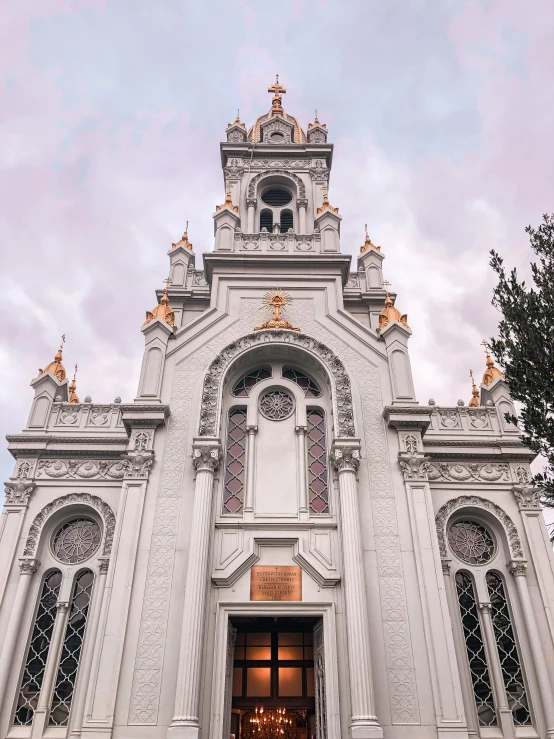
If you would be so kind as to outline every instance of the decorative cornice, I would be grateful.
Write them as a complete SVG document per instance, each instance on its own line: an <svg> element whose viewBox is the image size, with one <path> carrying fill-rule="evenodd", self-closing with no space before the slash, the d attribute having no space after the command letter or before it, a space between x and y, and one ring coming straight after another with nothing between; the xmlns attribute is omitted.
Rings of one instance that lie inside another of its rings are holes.
<svg viewBox="0 0 554 739"><path fill-rule="evenodd" d="M538 511L542 510L542 507L540 499L541 496L539 488L531 484L521 484L519 485L513 485L512 490L516 498L520 510L534 510Z"/></svg>
<svg viewBox="0 0 554 739"><path fill-rule="evenodd" d="M19 480L16 482L5 482L5 496L6 494L5 504L10 505L14 505L27 506L32 492L36 486L36 484L27 480Z"/></svg>
<svg viewBox="0 0 554 739"><path fill-rule="evenodd" d="M356 473L359 467L360 461L360 451L358 447L352 446L342 446L334 447L331 453L331 463L335 469L339 474L345 472L351 472Z"/></svg>
<svg viewBox="0 0 554 739"><path fill-rule="evenodd" d="M40 561L35 558L23 558L19 560L19 565L21 574L31 575L35 573L38 569L40 565Z"/></svg>
<svg viewBox="0 0 554 739"><path fill-rule="evenodd" d="M516 528L511 518L499 506L487 499L476 496L462 496L450 500L441 507L437 513L435 519L440 554L441 558L447 559L446 534L446 525L448 520L453 512L461 508L480 508L488 511L496 517L505 529L511 554L514 559L521 559L523 556L523 552L520 538Z"/></svg>
<svg viewBox="0 0 554 739"><path fill-rule="evenodd" d="M527 561L523 560L518 560L512 559L507 565L508 570L514 577L521 576L526 576L527 572Z"/></svg>
<svg viewBox="0 0 554 739"><path fill-rule="evenodd" d="M221 454L221 447L219 443L194 446L192 455L194 468L197 472L204 471L208 471L214 474L218 469L220 464Z"/></svg>
<svg viewBox="0 0 554 739"><path fill-rule="evenodd" d="M70 505L78 505L92 507L98 511L103 521L104 537L102 556L110 556L115 527L115 516L111 508L107 503L97 496L86 493L72 493L55 499L45 506L41 510L35 517L29 531L23 553L23 557L34 557L43 527L48 518L58 509Z"/></svg>
<svg viewBox="0 0 554 739"><path fill-rule="evenodd" d="M285 330L265 330L252 333L240 338L223 349L212 362L204 379L200 416L199 433L200 437L212 437L216 435L219 417L220 391L223 378L232 361L243 352L251 348L270 343L278 343L298 346L315 355L322 363L329 374L333 383L336 407L337 433L342 437L354 437L354 418L350 380L342 361L330 348L313 338L304 334Z"/></svg>

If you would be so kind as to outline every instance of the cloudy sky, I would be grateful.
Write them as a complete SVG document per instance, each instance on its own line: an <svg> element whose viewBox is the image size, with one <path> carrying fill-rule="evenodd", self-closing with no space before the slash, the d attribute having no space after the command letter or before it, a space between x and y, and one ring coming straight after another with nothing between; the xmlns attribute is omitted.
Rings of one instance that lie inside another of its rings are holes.
<svg viewBox="0 0 554 739"><path fill-rule="evenodd" d="M29 382L53 356L62 333L66 333L65 367L79 363L78 393L99 402L134 398L143 343L140 325L168 271L167 250L189 220L189 234L197 254L213 248L213 206L224 198L218 146L238 107L246 124L271 106L267 88L277 72L286 88L285 108L307 125L316 107L336 147L329 199L342 210L342 251L357 254L367 221L370 235L386 254L385 273L412 328L411 355L419 400L450 404L470 398L469 370L484 371L481 337L493 335L499 316L489 303L495 279L488 265L488 249L495 248L524 272L532 256L523 228L554 209L552 129L554 112L554 13L551 2L536 0L278 0L74 0L5 0L0 7L0 220L2 320L0 326L0 434L18 432L25 424L32 395ZM13 467L4 445L0 460L5 480Z"/></svg>

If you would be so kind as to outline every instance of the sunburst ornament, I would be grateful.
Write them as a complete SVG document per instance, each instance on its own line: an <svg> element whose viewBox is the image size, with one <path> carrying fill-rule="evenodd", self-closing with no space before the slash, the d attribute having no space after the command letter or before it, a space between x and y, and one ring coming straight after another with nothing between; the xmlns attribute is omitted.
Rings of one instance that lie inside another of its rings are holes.
<svg viewBox="0 0 554 739"><path fill-rule="evenodd" d="M292 301L290 295L280 290L270 290L264 296L262 302L261 310L266 310L273 311L273 318L267 321L260 326L255 326L253 330L277 329L281 329L299 331L300 327L295 327L289 322L283 319L281 314Z"/></svg>

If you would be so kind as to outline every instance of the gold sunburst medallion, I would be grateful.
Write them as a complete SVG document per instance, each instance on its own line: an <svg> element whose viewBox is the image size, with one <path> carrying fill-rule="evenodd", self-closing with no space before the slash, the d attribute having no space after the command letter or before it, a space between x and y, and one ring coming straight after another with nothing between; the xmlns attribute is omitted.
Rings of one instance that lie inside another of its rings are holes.
<svg viewBox="0 0 554 739"><path fill-rule="evenodd" d="M292 301L290 295L280 290L270 290L263 296L261 310L268 310L273 312L273 317L269 320L265 322L260 326L255 326L253 330L276 329L282 329L299 331L300 327L295 327L289 322L282 318L281 314Z"/></svg>

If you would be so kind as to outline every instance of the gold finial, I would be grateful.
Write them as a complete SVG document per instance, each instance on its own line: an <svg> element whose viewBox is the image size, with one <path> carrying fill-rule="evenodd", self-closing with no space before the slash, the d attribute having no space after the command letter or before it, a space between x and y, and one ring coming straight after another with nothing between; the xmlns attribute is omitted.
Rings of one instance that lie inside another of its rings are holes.
<svg viewBox="0 0 554 739"><path fill-rule="evenodd" d="M480 343L484 348L486 355L486 364L487 368L484 373L482 379L482 383L488 386L494 382L498 378L504 378L504 374L494 365L494 361L490 355L489 346L485 339Z"/></svg>
<svg viewBox="0 0 554 739"><path fill-rule="evenodd" d="M175 318L174 312L169 305L168 287L171 283L171 279L168 277L163 281L166 285L159 304L151 311L146 311L146 319L142 326L143 327L157 318L164 320L169 326L173 328L175 324L174 322Z"/></svg>
<svg viewBox="0 0 554 739"><path fill-rule="evenodd" d="M77 404L80 402L78 396L76 392L76 376L78 368L77 363L74 368L74 375L72 380L69 386L69 404Z"/></svg>
<svg viewBox="0 0 554 739"><path fill-rule="evenodd" d="M326 129L326 124L321 124L319 120L318 119L318 112L316 108L315 113L314 122L308 124L308 129L310 129L316 126L320 126L322 128Z"/></svg>
<svg viewBox="0 0 554 739"><path fill-rule="evenodd" d="M172 243L172 248L182 247L192 252L193 251L193 247L192 243L188 241L188 227L189 223L187 219L185 230L179 242L175 243Z"/></svg>
<svg viewBox="0 0 554 739"><path fill-rule="evenodd" d="M268 88L268 92L273 92L274 94L272 101L272 108L271 112L274 116L276 114L280 114L283 112L282 103L282 94L286 94L286 89L281 85L279 83L279 76L277 73L276 78L276 82Z"/></svg>
<svg viewBox="0 0 554 739"><path fill-rule="evenodd" d="M228 124L227 128L237 125L243 128L245 128L245 124L244 123L240 121L240 109L237 109L237 116L234 122Z"/></svg>
<svg viewBox="0 0 554 739"><path fill-rule="evenodd" d="M408 328L410 328L407 323L407 314L401 314L399 310L394 305L389 293L390 282L384 281L382 284L386 292L384 307L379 316L379 331L383 330L391 321L396 321Z"/></svg>
<svg viewBox="0 0 554 739"><path fill-rule="evenodd" d="M295 327L287 321L282 318L281 314L292 301L290 295L280 290L267 291L263 298L261 309L273 311L273 318L267 321L260 326L255 326L253 330L276 329L282 329L299 331L299 327Z"/></svg>
<svg viewBox="0 0 554 739"><path fill-rule="evenodd" d="M63 348L66 339L64 333L61 338L61 343L59 348L55 355L54 360L47 365L43 370L39 369L39 375L49 372L55 376L60 382L66 379L66 371L62 363L62 358Z"/></svg>
<svg viewBox="0 0 554 739"><path fill-rule="evenodd" d="M480 405L479 391L475 383L474 378L473 372L470 368L469 374L472 382L472 397L468 404L469 407L479 407Z"/></svg>
<svg viewBox="0 0 554 739"><path fill-rule="evenodd" d="M323 201L322 206L317 208L317 215L318 215L328 210L338 215L340 209L334 207L329 203L328 194L328 188L324 186L323 193Z"/></svg>
<svg viewBox="0 0 554 739"><path fill-rule="evenodd" d="M232 185L228 184L226 190L226 197L224 203L220 205L216 206L216 212L221 210L227 207L234 212L239 213L239 208L233 204L231 194L231 186Z"/></svg>
<svg viewBox="0 0 554 739"><path fill-rule="evenodd" d="M367 224L365 224L365 240L364 244L360 248L360 254L364 253L370 249L373 249L377 251L381 251L381 247L373 244L368 234Z"/></svg>

